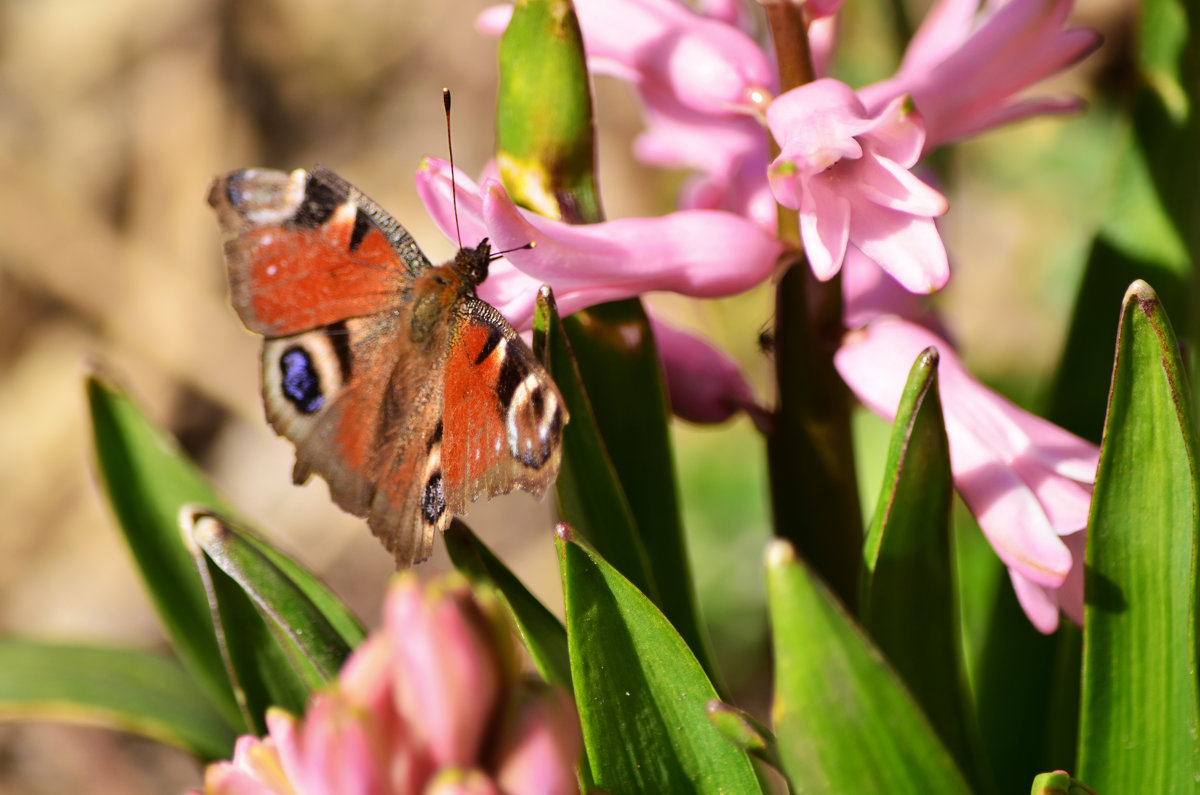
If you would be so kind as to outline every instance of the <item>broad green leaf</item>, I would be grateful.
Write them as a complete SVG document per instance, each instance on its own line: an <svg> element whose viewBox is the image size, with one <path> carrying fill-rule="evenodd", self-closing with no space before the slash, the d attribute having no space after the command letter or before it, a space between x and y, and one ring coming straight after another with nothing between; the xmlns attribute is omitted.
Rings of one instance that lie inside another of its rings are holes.
<svg viewBox="0 0 1200 795"><path fill-rule="evenodd" d="M571 345L567 338L549 290L544 287L539 296L534 322L534 350L548 367L565 401L570 417L563 431L563 458L556 489L560 512L567 521L621 572L654 600L658 592L651 575L645 552L627 499L599 433L588 396L581 381Z"/></svg>
<svg viewBox="0 0 1200 795"><path fill-rule="evenodd" d="M172 645L184 665L229 724L243 729L235 698L225 672L206 597L194 563L179 534L179 511L187 503L198 503L222 510L223 503L199 471L184 457L170 438L151 423L137 406L114 382L95 372L86 379L85 386L90 409L97 474Z"/></svg>
<svg viewBox="0 0 1200 795"><path fill-rule="evenodd" d="M833 366L832 353L842 332L840 276L823 283L816 281L803 258L786 269L776 288L776 321L773 345L778 401L773 428L767 438L772 507L776 534L791 541L848 606L854 610L860 595L863 533L850 426L850 393Z"/></svg>
<svg viewBox="0 0 1200 795"><path fill-rule="evenodd" d="M775 692L772 710L780 757L793 793L832 793L883 792L928 795L971 791L923 713L891 668L820 579L797 557L792 545L782 540L773 542L767 552L767 579L775 661Z"/></svg>
<svg viewBox="0 0 1200 795"><path fill-rule="evenodd" d="M210 513L198 509L190 514L191 536L200 552L234 581L251 600L302 676L314 687L334 681L352 647L298 585L251 541L248 534ZM224 626L222 630L227 644L233 643L238 627Z"/></svg>
<svg viewBox="0 0 1200 795"><path fill-rule="evenodd" d="M316 673L290 656L284 644L244 590L198 547L196 553L201 580L206 590L221 647L224 667L244 720L254 734L264 734L266 730L265 715L269 707L281 707L296 715L302 714L310 692L319 680Z"/></svg>
<svg viewBox="0 0 1200 795"><path fill-rule="evenodd" d="M516 202L543 215L573 223L591 223L602 219L594 172L595 151L591 94L581 34L570 0L520 0L514 4L512 17L499 45L500 74L497 107L497 161L506 190Z"/></svg>
<svg viewBox="0 0 1200 795"><path fill-rule="evenodd" d="M572 675L588 759L598 788L613 792L677 792L746 793L762 791L747 755L726 740L707 715L707 705L718 695L687 645L662 614L636 587L589 547L580 543L564 525L560 525L558 546L563 584Z"/></svg>
<svg viewBox="0 0 1200 795"><path fill-rule="evenodd" d="M1200 792L1200 693L1197 686L1196 575L1198 532L1197 444L1190 392L1172 328L1152 288L1137 281L1129 288L1123 303L1107 417L1090 518L1086 560L1084 652L1078 775L1101 792Z"/></svg>
<svg viewBox="0 0 1200 795"><path fill-rule="evenodd" d="M519 634L537 669L547 682L571 689L570 667L565 627L492 552L462 521L454 519L444 535L447 550L455 566L474 584L484 583L494 588L511 616Z"/></svg>
<svg viewBox="0 0 1200 795"><path fill-rule="evenodd" d="M694 587L679 506L673 450L669 432L670 410L653 333L640 301L634 299L591 307L562 320L585 390L590 399L599 432L629 504L658 594L655 600L721 689L706 634L696 606Z"/></svg>
<svg viewBox="0 0 1200 795"><path fill-rule="evenodd" d="M206 695L198 689L193 679L174 661L143 651L18 640L0 640L0 720L36 719L104 726L144 736L177 747L208 760L231 756L236 733L215 709Z"/></svg>
<svg viewBox="0 0 1200 795"><path fill-rule="evenodd" d="M954 574L954 559L950 524L953 488L948 445L939 396L937 348L927 348L915 360L898 408L883 482L865 548L865 570L860 614L864 627L912 692L960 768L968 773L977 792L991 788L967 687Z"/></svg>

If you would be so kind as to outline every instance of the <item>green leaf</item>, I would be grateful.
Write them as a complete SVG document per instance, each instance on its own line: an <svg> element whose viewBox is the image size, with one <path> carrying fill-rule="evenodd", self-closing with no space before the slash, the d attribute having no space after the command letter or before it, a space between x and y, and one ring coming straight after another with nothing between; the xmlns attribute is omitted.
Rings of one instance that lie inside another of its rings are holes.
<svg viewBox="0 0 1200 795"><path fill-rule="evenodd" d="M687 642L716 684L721 689L705 629L698 614L689 557L681 519L673 450L669 432L670 410L653 333L640 301L635 299L590 307L562 321L603 442L629 504L657 591L656 603ZM614 559L597 545L610 561Z"/></svg>
<svg viewBox="0 0 1200 795"><path fill-rule="evenodd" d="M207 760L231 756L236 733L191 678L176 662L142 651L16 640L0 640L0 720L38 719L104 726L144 736L182 749Z"/></svg>
<svg viewBox="0 0 1200 795"><path fill-rule="evenodd" d="M1197 444L1190 392L1171 325L1152 289L1140 280L1129 288L1123 305L1106 423L1090 518L1086 561L1084 650L1079 775L1102 792L1200 792L1200 693L1197 688L1196 569L1198 549Z"/></svg>
<svg viewBox="0 0 1200 795"><path fill-rule="evenodd" d="M447 550L454 565L474 584L486 584L495 590L511 616L519 634L537 669L547 682L572 689L566 631L561 622L555 617L463 522L455 518L444 535Z"/></svg>
<svg viewBox="0 0 1200 795"><path fill-rule="evenodd" d="M191 527L190 534L200 552L241 588L267 623L301 676L307 678L311 687L323 685L334 680L353 647L326 618L319 608L289 576L261 551L264 542L252 543L249 534L213 514L197 509L185 520ZM226 643L231 643L238 628L226 625L221 627Z"/></svg>
<svg viewBox="0 0 1200 795"><path fill-rule="evenodd" d="M192 559L179 534L178 516L181 508L187 503L201 503L221 510L223 503L203 476L114 382L97 372L87 377L85 385L90 410L97 473L151 598L178 657L219 712L235 727L244 728L234 695L225 672L205 594Z"/></svg>
<svg viewBox="0 0 1200 795"><path fill-rule="evenodd" d="M562 575L572 675L588 758L598 788L614 792L761 792L748 756L728 742L707 717L707 704L718 695L687 645L662 614L638 589L590 548L580 543L564 525L560 525L558 547Z"/></svg>
<svg viewBox="0 0 1200 795"><path fill-rule="evenodd" d="M930 347L921 353L913 365L897 411L882 487L865 547L865 571L860 611L863 625L907 685L961 769L969 773L976 792L991 788L967 687L955 583L950 520L953 492L948 444L939 396L937 348Z"/></svg>
<svg viewBox="0 0 1200 795"><path fill-rule="evenodd" d="M565 401L570 418L563 432L563 461L555 487L561 515L644 593L656 600L658 594L628 501L598 430L589 399L581 381L572 349L557 313L552 294L545 286L539 296L534 322L534 351L545 361Z"/></svg>
<svg viewBox="0 0 1200 795"><path fill-rule="evenodd" d="M780 756L793 793L887 792L892 793L969 793L970 789L921 710L882 657L826 587L796 555L790 543L775 540L767 551L767 580L775 659L775 698L772 710Z"/></svg>
<svg viewBox="0 0 1200 795"><path fill-rule="evenodd" d="M520 0L514 4L512 18L499 44L500 77L497 110L497 161L504 186L516 202L543 215L573 223L592 223L602 219L594 172L594 139L592 103L582 39L572 4L569 0Z"/></svg>

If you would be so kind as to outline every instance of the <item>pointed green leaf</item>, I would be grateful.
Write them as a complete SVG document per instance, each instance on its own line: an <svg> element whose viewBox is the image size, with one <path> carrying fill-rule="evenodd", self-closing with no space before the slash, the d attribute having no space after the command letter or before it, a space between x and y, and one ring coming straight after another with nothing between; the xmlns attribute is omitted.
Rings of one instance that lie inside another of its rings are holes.
<svg viewBox="0 0 1200 795"><path fill-rule="evenodd" d="M230 757L236 734L179 664L148 652L30 641L0 640L0 720L39 719L105 726L136 734L186 750L205 760Z"/></svg>
<svg viewBox="0 0 1200 795"><path fill-rule="evenodd" d="M353 648L302 590L250 540L249 535L229 522L201 509L185 510L189 515L184 521L190 525L190 535L201 552L243 590L284 648L289 658L296 661L297 671L315 686L333 681ZM226 643L233 643L237 627L223 626Z"/></svg>
<svg viewBox="0 0 1200 795"><path fill-rule="evenodd" d="M1197 687L1196 579L1198 518L1197 442L1189 387L1171 326L1152 288L1140 281L1131 285L1123 303L1108 411L1089 524L1086 564L1084 669L1081 711L1079 775L1102 792L1200 792L1200 694Z"/></svg>
<svg viewBox="0 0 1200 795"><path fill-rule="evenodd" d="M563 460L556 487L560 513L621 572L654 600L658 592L651 576L645 552L627 499L597 428L590 401L582 383L571 346L564 331L550 291L544 287L539 296L534 322L534 350L545 361L565 401L570 418L563 432Z"/></svg>
<svg viewBox="0 0 1200 795"><path fill-rule="evenodd" d="M240 726L239 710L226 676L204 590L197 576L196 567L179 534L178 517L182 505L197 502L220 509L222 502L199 471L185 458L168 436L153 425L135 403L112 381L96 372L88 376L85 385L90 410L97 474L163 625L179 658L208 697L231 725Z"/></svg>
<svg viewBox="0 0 1200 795"><path fill-rule="evenodd" d="M454 519L444 535L447 550L455 566L474 584L486 584L495 589L513 620L518 632L538 671L547 682L571 689L570 667L566 631L561 623L462 521Z"/></svg>
<svg viewBox="0 0 1200 795"><path fill-rule="evenodd" d="M514 4L512 17L499 46L500 79L497 107L497 161L504 186L516 202L543 215L576 223L592 223L601 219L594 170L594 133L590 86L580 29L570 0L520 0Z"/></svg>
<svg viewBox="0 0 1200 795"><path fill-rule="evenodd" d="M658 593L655 600L721 689L707 636L696 606L694 585L682 523L676 482L674 455L669 431L670 409L653 332L640 301L633 299L589 308L562 320L585 390L590 399L599 432L615 468L622 490L626 494Z"/></svg>
<svg viewBox="0 0 1200 795"><path fill-rule="evenodd" d="M909 688L961 769L969 773L977 792L991 788L967 687L955 583L950 521L953 488L948 445L939 394L937 348L923 350L914 363L898 408L882 486L865 548L865 570L860 611L863 625Z"/></svg>
<svg viewBox="0 0 1200 795"><path fill-rule="evenodd" d="M558 543L573 682L588 758L598 788L613 792L724 792L747 793L761 791L748 757L728 742L707 717L707 704L718 695L687 645L662 614L636 587L590 548L579 542L563 523Z"/></svg>
<svg viewBox="0 0 1200 795"><path fill-rule="evenodd" d="M772 710L780 756L793 793L889 792L928 795L938 793L967 793L971 791L921 710L895 674L828 589L797 556L789 543L775 540L767 551L767 581L775 660L775 699Z"/></svg>

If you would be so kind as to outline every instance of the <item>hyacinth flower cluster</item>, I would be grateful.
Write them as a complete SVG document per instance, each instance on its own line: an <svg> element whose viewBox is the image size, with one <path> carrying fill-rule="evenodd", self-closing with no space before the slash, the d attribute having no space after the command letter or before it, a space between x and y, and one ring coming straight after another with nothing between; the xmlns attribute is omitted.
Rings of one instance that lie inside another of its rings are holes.
<svg viewBox="0 0 1200 795"><path fill-rule="evenodd" d="M474 592L462 579L446 579L423 587L413 574L397 576L385 597L383 625L356 649L343 666L334 686L313 696L302 718L274 708L265 716L270 733L262 739L248 734L238 740L232 760L211 764L205 775L205 795L292 795L324 793L379 795L409 793L491 795L538 793L545 795L577 791L575 768L582 742L574 706L566 692L520 678L511 632L494 596Z"/></svg>
<svg viewBox="0 0 1200 795"><path fill-rule="evenodd" d="M646 128L635 142L635 154L647 165L692 171L679 196L679 210L661 217L621 219L578 227L518 210L494 178L480 186L458 174L460 217L472 235L487 236L501 249L532 248L512 251L480 291L518 326L528 326L536 284L552 284L563 312L657 290L709 298L741 292L771 276L785 243L777 236L777 206L796 213L804 255L816 278L825 282L842 272L846 342L837 369L858 398L883 417L893 417L909 364L924 345L937 346L954 377L942 381L955 483L1011 575L1018 598L1037 629L1051 633L1058 625L1059 605L1077 621L1082 614L1079 557L1099 448L1023 411L970 377L945 339L921 328L941 329L921 308L920 296L942 290L950 277L950 259L935 222L949 210L946 198L920 176L921 159L939 146L1030 116L1073 112L1082 106L1078 98L1026 96L1025 90L1083 58L1100 44L1095 31L1067 26L1069 0L1010 0L981 7L973 0L941 0L933 5L913 37L895 76L858 89L824 76L781 93L770 55L746 32L735 4L713 3L694 11L676 0L579 0L575 5L590 70L630 82L641 102ZM764 411L729 359L707 343L656 322L665 375L677 414L696 421L717 421L745 409L761 423ZM417 175L418 192L443 231L454 234L447 166L429 159ZM810 54L817 76L827 67L833 42L831 27L841 3L807 4ZM485 11L476 24L487 33L503 32L513 7L501 6ZM768 137L778 145L778 155L769 158Z"/></svg>

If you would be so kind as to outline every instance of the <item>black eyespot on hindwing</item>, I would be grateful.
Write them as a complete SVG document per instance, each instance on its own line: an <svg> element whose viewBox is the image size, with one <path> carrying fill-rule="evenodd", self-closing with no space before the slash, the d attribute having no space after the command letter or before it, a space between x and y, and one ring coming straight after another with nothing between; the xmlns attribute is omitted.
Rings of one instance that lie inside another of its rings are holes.
<svg viewBox="0 0 1200 795"><path fill-rule="evenodd" d="M324 401L319 378L309 354L300 346L294 346L287 349L279 359L282 389L285 396L299 412L306 414L314 413L322 407Z"/></svg>
<svg viewBox="0 0 1200 795"><path fill-rule="evenodd" d="M435 524L445 511L446 505L441 472L434 472L427 482L422 496L421 505L422 516L425 522L430 525Z"/></svg>

